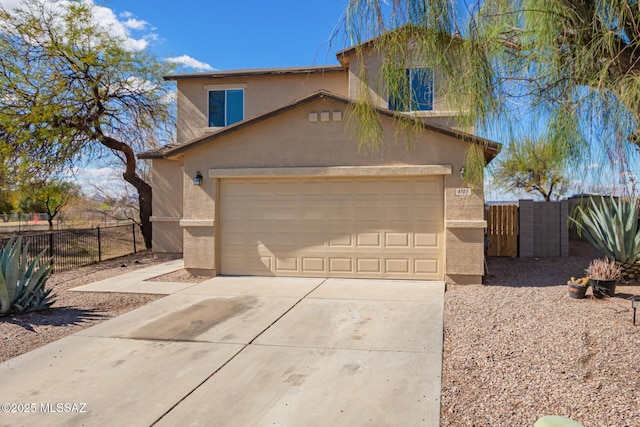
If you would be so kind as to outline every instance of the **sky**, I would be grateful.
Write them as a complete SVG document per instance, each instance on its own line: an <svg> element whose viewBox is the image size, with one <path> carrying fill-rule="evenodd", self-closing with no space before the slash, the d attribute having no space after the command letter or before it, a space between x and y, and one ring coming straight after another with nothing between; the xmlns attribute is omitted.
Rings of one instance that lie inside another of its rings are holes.
<svg viewBox="0 0 640 427"><path fill-rule="evenodd" d="M189 1L181 8L178 2L165 0L143 1L107 0L103 4L124 20L129 13L132 19L146 22L148 26L137 34L147 31L157 34L157 39L150 41L150 49L161 57L179 58L188 57L209 67L191 71L226 70L249 68L262 68L311 65L336 64L335 53L339 48L331 51L328 42L334 29L339 24L348 0L325 0L321 2L294 0L235 0Z"/></svg>
<svg viewBox="0 0 640 427"><path fill-rule="evenodd" d="M133 49L147 49L160 59L173 61L181 67L177 72L187 73L250 68L262 68L338 64L335 53L348 45L342 37L332 38L332 34L340 25L349 0L326 0L319 2L300 0L218 0L177 2L173 0L92 0L96 6L95 12L97 21L112 33L127 40L127 44ZM124 187L120 172L112 167L95 165L83 168L81 184L85 193L92 194L99 188L108 188L122 194ZM21 4L21 0L0 0L0 5L9 11ZM66 0L59 0L58 4L64 4Z"/></svg>
<svg viewBox="0 0 640 427"><path fill-rule="evenodd" d="M184 1L184 6L174 0L84 0L94 2L97 21L110 32L125 39L131 49L147 49L161 59L171 61L181 66L177 72L183 73L260 68L338 64L334 53L350 45L342 35L332 37L335 31L343 28L342 21L349 0L326 0L319 2L300 0L232 0ZM115 186L121 186L120 172L110 167L91 167L84 170L93 188L109 181ZM516 199L520 196L504 193L492 186L487 176L487 200ZM22 0L0 0L0 5L9 10L17 6ZM46 0L62 5L69 0ZM91 193L93 189L84 187L85 192Z"/></svg>
<svg viewBox="0 0 640 427"><path fill-rule="evenodd" d="M128 38L133 47L145 47L162 59L172 59L185 67L183 71L188 72L333 64L338 64L334 53L346 46L343 38L337 38L330 44L331 35L340 22L349 0L325 0L321 2L294 0L230 0L188 1L180 2L165 0L93 0L97 7L97 19L113 33ZM0 5L10 10L19 4L21 0L0 0Z"/></svg>

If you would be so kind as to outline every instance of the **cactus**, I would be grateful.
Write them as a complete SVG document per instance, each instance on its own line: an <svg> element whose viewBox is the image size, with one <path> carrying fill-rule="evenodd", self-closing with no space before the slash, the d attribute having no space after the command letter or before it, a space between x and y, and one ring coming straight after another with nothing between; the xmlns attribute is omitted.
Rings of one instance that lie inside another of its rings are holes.
<svg viewBox="0 0 640 427"><path fill-rule="evenodd" d="M51 259L46 260L38 266L46 251L42 251L29 263L28 258L28 244L22 247L22 238L12 239L0 251L0 316L4 316L12 312L23 313L48 309L55 301L56 294L52 294L52 289L45 289L45 284L52 271Z"/></svg>
<svg viewBox="0 0 640 427"><path fill-rule="evenodd" d="M592 198L588 209L579 206L573 216L569 218L570 223L576 225L579 235L583 235L593 246L607 256L625 265L632 265L640 258L640 231L638 226L639 204L638 199L633 197L626 201L621 199L616 200L612 197L608 199L602 199L602 203L596 203Z"/></svg>

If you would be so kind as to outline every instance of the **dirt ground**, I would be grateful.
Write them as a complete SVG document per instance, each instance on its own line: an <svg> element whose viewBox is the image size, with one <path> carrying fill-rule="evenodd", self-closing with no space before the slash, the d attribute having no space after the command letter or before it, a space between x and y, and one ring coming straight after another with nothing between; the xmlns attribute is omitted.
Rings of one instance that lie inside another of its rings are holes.
<svg viewBox="0 0 640 427"><path fill-rule="evenodd" d="M52 274L47 284L58 295L51 309L42 312L0 317L0 362L4 361L38 347L141 306L162 296L159 295L72 292L68 289L111 277L166 261L154 259L150 252L146 251L134 255L118 258L72 270Z"/></svg>
<svg viewBox="0 0 640 427"><path fill-rule="evenodd" d="M563 415L579 421L586 427L631 427L640 424L640 327L632 324L631 296L640 296L640 283L619 284L614 298L577 300L569 298L566 282L571 276L581 277L589 262L601 255L585 242L572 242L569 257L529 259L511 258L488 258L489 273L484 285L463 286L449 285L445 294L444 341L441 405L441 426L469 427L532 426L542 415ZM71 288L162 262L148 253L140 253L75 270L54 274L49 283L59 295L54 308L42 313L0 318L0 362L1 362L162 297L157 295L69 292ZM153 280L184 281L198 280L181 270Z"/></svg>

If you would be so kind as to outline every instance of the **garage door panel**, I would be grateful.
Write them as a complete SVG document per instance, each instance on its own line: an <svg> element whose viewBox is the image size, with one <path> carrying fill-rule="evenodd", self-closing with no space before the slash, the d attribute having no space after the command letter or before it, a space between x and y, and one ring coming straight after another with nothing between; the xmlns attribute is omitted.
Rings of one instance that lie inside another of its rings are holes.
<svg viewBox="0 0 640 427"><path fill-rule="evenodd" d="M320 257L302 257L302 267L303 271L310 272L325 273L325 259Z"/></svg>
<svg viewBox="0 0 640 427"><path fill-rule="evenodd" d="M329 257L329 271L336 273L354 273L353 266L353 258L339 258Z"/></svg>
<svg viewBox="0 0 640 427"><path fill-rule="evenodd" d="M356 273L368 273L366 274L372 273L377 275L382 273L381 264L381 260L378 258L357 258L357 268Z"/></svg>
<svg viewBox="0 0 640 427"><path fill-rule="evenodd" d="M414 247L419 248L433 248L439 246L439 242L438 235L434 233L416 233L414 236Z"/></svg>
<svg viewBox="0 0 640 427"><path fill-rule="evenodd" d="M353 238L352 234L340 233L330 233L329 236L328 247L353 247Z"/></svg>
<svg viewBox="0 0 640 427"><path fill-rule="evenodd" d="M385 195L405 195L410 194L411 190L411 181L404 180L400 181L394 181L382 180L379 184L382 189Z"/></svg>
<svg viewBox="0 0 640 427"><path fill-rule="evenodd" d="M435 274L441 270L439 261L434 259L415 259L414 262L414 271L418 274Z"/></svg>
<svg viewBox="0 0 640 427"><path fill-rule="evenodd" d="M363 221L376 221L376 222L380 220L381 213L381 209L376 207L366 206L357 206L355 213L357 219Z"/></svg>
<svg viewBox="0 0 640 427"><path fill-rule="evenodd" d="M369 232L367 233L359 233L357 236L357 247L370 247L381 248L381 237L379 232Z"/></svg>
<svg viewBox="0 0 640 427"><path fill-rule="evenodd" d="M298 272L298 257L287 257L285 258L276 258L276 272Z"/></svg>
<svg viewBox="0 0 640 427"><path fill-rule="evenodd" d="M410 238L409 233L387 232L389 233L385 233L385 243L386 247L409 248L411 239Z"/></svg>
<svg viewBox="0 0 640 427"><path fill-rule="evenodd" d="M413 193L423 195L432 195L437 197L441 192L441 188L440 183L432 179L416 179L413 184Z"/></svg>
<svg viewBox="0 0 640 427"><path fill-rule="evenodd" d="M417 278L439 280L443 278L443 197L441 177L375 178L360 179L312 178L299 180L291 179L223 179L221 184L220 217L220 261L222 274L277 275L328 277Z"/></svg>
<svg viewBox="0 0 640 427"><path fill-rule="evenodd" d="M389 258L385 260L386 262L386 269L388 273L397 274L409 274L411 273L409 260L404 258L397 259Z"/></svg>

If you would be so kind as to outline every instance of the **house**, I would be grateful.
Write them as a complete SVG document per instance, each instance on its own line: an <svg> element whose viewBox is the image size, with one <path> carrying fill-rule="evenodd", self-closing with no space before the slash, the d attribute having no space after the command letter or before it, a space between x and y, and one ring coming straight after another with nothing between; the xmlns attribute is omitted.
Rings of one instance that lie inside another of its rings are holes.
<svg viewBox="0 0 640 427"><path fill-rule="evenodd" d="M484 199L482 189L469 189L460 178L469 144L481 146L488 162L498 154L500 145L454 129L455 113L449 110L437 87L442 78L435 69L421 67L407 67L407 80L417 98L407 109L370 83L381 66L380 56L371 49L372 42L338 52L339 65L273 69L252 69L166 76L177 83L177 142L139 156L152 161L153 209L153 250L156 254L183 253L186 268L196 274L410 279L443 280L460 283L481 283L484 267ZM346 124L357 94L363 89L371 91L385 138L376 150L360 150L353 129ZM399 111L412 110L409 119L421 122L425 129L408 143L397 140Z"/></svg>

